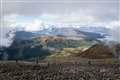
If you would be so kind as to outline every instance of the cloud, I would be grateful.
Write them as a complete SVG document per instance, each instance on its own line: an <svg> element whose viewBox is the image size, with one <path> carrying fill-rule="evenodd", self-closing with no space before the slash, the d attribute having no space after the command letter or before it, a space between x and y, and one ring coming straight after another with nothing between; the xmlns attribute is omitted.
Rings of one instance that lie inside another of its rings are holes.
<svg viewBox="0 0 120 80"><path fill-rule="evenodd" d="M42 15L40 15L39 19L41 19L43 21L48 23L62 23L62 24L80 24L80 23L89 23L89 22L94 22L95 20L94 16L91 16L91 15L86 15L85 13L83 14L83 13L80 13L78 12L78 13L72 13L68 15L68 14L61 15L61 14L42 14ZM79 13L79 14L78 13Z"/></svg>
<svg viewBox="0 0 120 80"><path fill-rule="evenodd" d="M43 0L20 0L22 1L18 0L5 0L3 3L4 15L15 14L27 16L37 16L35 17L42 16L44 14L58 15L65 16L67 15L68 16L64 18L69 18L70 15L74 13L75 15L77 15L72 17L74 18L70 19L72 23L73 20L74 22L80 19L81 19L81 14L86 14L86 16L93 17L97 20L100 21L107 22L118 20L118 14L119 4L120 4L119 0L103 0L105 1L101 0L102 1L94 0L60 0L62 1L58 0L50 0L52 1L47 0L41 1ZM78 18L76 19L75 17L76 17ZM54 17L53 15L52 17ZM65 20L66 22L66 19Z"/></svg>
<svg viewBox="0 0 120 80"><path fill-rule="evenodd" d="M41 29L41 27L40 27L42 23L43 22L39 20L35 20L34 22L26 24L24 28L26 32L27 31L40 31Z"/></svg>
<svg viewBox="0 0 120 80"><path fill-rule="evenodd" d="M4 47L2 46L7 47L8 47L12 44L14 36L15 36L14 31L14 30L9 27L5 27L7 26L3 27L0 27L0 47Z"/></svg>
<svg viewBox="0 0 120 80"><path fill-rule="evenodd" d="M89 12L81 12L77 11L79 12L76 11L77 12L72 12L72 13L68 15L67 14L61 15L63 14L41 14L40 16L36 17L26 16L14 14L8 15L4 17L4 22L6 25L7 23L9 27L20 29L24 29L26 31L37 31L41 30L45 27L48 27L45 25L49 25L49 27L51 27L50 25L56 25L56 27L67 27L65 26L72 27L69 25L73 25L75 28L77 24L78 26L83 25L87 25L91 26L93 25L106 27L110 28L114 27L113 24L115 25L116 23L116 27L119 23L119 21L118 20L114 20L107 22L98 20L94 15L90 14L87 13ZM79 13L79 16L78 14Z"/></svg>
<svg viewBox="0 0 120 80"><path fill-rule="evenodd" d="M63 15L65 16L61 15L46 14L42 14L42 15L37 17L36 19L36 17L32 18L29 17L31 16L23 16L14 14L5 16L4 19L4 23L5 25L3 26L7 26L6 25L12 28L19 30L32 31L30 32L35 31L39 31L45 28L48 28L52 26L50 25L56 25L53 27L73 27L69 25L76 25L84 24L88 25L87 24L91 25L95 23L96 22L97 24L97 22L93 16L87 16L84 14L80 14L79 17L75 14L77 13L73 13L70 15ZM30 18L31 20L28 19ZM77 26L73 26L75 27ZM25 19L27 20L24 20Z"/></svg>
<svg viewBox="0 0 120 80"><path fill-rule="evenodd" d="M12 44L15 34L15 30L14 29L16 28L10 27L15 24L15 20L17 15L12 15L10 16L5 16L7 17L3 19L5 20L1 22L0 31L0 47L8 47Z"/></svg>

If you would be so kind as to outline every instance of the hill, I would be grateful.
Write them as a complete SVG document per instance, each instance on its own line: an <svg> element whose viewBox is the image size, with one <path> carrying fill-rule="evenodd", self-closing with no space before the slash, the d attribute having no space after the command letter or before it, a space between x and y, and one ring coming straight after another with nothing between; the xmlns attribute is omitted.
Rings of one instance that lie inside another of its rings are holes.
<svg viewBox="0 0 120 80"><path fill-rule="evenodd" d="M100 44L96 44L91 47L85 51L81 53L83 54L80 56L87 58L95 59L99 59L100 57L100 59L109 58L118 58L116 59L120 58L120 44L116 43L117 44L108 45L102 44L104 43L98 43Z"/></svg>
<svg viewBox="0 0 120 80"><path fill-rule="evenodd" d="M118 58L116 59L120 58L120 45L119 44L113 45L112 46L112 47L107 46L109 45L105 45L102 43L98 43L88 48L64 48L61 52L52 54L53 55L48 56L48 59L52 59L56 58L54 59L60 58L75 57L81 58L94 59L103 59L114 58Z"/></svg>
<svg viewBox="0 0 120 80"><path fill-rule="evenodd" d="M104 58L114 58L114 56L112 52L108 46L101 44L96 44L94 45L85 51L83 52L82 53L81 57L90 58L94 59L98 59L101 58L99 59Z"/></svg>

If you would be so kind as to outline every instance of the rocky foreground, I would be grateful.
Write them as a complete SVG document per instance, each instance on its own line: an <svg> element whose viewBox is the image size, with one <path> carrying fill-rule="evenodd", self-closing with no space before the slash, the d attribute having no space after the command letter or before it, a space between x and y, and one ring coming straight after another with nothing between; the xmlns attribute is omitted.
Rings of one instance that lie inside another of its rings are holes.
<svg viewBox="0 0 120 80"><path fill-rule="evenodd" d="M0 80L120 80L120 64L92 64L90 63L86 64L82 64L78 62L66 62L60 63L62 62L56 62L50 63L46 62L37 64L25 63L6 62L4 63L0 63Z"/></svg>

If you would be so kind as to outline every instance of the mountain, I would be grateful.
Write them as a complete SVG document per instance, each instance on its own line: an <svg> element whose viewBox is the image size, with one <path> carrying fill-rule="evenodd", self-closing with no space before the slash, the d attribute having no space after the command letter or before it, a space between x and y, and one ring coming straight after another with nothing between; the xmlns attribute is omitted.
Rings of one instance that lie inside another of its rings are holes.
<svg viewBox="0 0 120 80"><path fill-rule="evenodd" d="M89 40L97 40L103 38L105 38L105 35L102 35L98 33L88 32L77 30L76 31L78 35L82 34L86 35L84 37L84 39Z"/></svg>
<svg viewBox="0 0 120 80"><path fill-rule="evenodd" d="M120 44L113 45L109 46L110 45L105 45L102 43L98 43L100 44L96 44L86 50L87 51L82 52L82 55L80 55L81 57L94 59L98 59L111 58L120 58Z"/></svg>
<svg viewBox="0 0 120 80"><path fill-rule="evenodd" d="M100 34L105 32L103 28L98 27L94 28L87 27L83 29L82 27L75 28L75 27L70 28L66 27L61 27L49 26L51 27L46 27L39 31L30 32L22 30L18 31L15 32L15 37L13 42L10 47L6 48L2 51L0 51L1 52L0 54L3 54L5 50L5 52L7 52L9 60L10 59L15 59L16 56L23 56L24 59L29 59L37 56L44 57L48 56L51 52L55 53L55 51L60 51L61 49L68 48L86 47L91 46L91 45L94 41L98 41L99 38L103 38L106 36L102 34ZM0 55L1 56L0 59L2 59L1 57L4 55Z"/></svg>
<svg viewBox="0 0 120 80"><path fill-rule="evenodd" d="M15 38L18 39L20 39L25 40L30 39L35 36L41 36L45 35L49 36L53 35L51 36L63 36L69 39L76 39L81 40L81 39L96 40L102 38L104 38L106 35L105 31L107 31L107 28L97 27L86 27L72 28L67 28L63 27L61 28L57 27L59 28L55 27L49 27L51 28L46 28L42 30L34 32L19 31L16 32L15 34L16 34Z"/></svg>
<svg viewBox="0 0 120 80"><path fill-rule="evenodd" d="M106 34L107 32L108 30L109 32L109 28L104 27L100 26L86 26L82 27L78 27L80 28L77 30L88 32L90 32L102 34Z"/></svg>
<svg viewBox="0 0 120 80"><path fill-rule="evenodd" d="M38 30L35 31L33 30L34 31L30 30L30 31L23 28L19 25L16 27L17 32L18 31L22 30L20 31L24 31L28 32L26 31L31 32L36 32L42 34L54 34L54 33L58 34L62 34L61 30L63 30L63 34L65 30L66 31L70 30L68 31L75 29L86 32L89 32L102 34L106 34L106 30L107 31L110 29L104 26L94 25L84 25L86 24L82 25L77 24L79 25L71 25L57 24L46 24L44 23L40 26L39 26ZM54 32L57 30L59 32Z"/></svg>
<svg viewBox="0 0 120 80"><path fill-rule="evenodd" d="M35 34L31 32L21 31L17 31L15 34L15 40L28 40L32 39L32 37L36 35L37 34Z"/></svg>
<svg viewBox="0 0 120 80"><path fill-rule="evenodd" d="M114 56L110 49L109 48L109 47L103 44L96 44L94 45L82 53L82 55L80 55L81 57L95 59L108 58L114 58Z"/></svg>

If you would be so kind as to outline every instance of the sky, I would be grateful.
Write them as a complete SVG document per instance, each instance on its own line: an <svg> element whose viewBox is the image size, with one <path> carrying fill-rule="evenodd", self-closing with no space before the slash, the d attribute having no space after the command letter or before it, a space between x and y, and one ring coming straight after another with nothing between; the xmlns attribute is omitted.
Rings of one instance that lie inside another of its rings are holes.
<svg viewBox="0 0 120 80"><path fill-rule="evenodd" d="M7 33L11 30L15 29L29 31L36 31L41 30L45 27L49 28L49 25L58 25L55 27L63 27L67 26L68 27L72 27L69 25L73 25L74 27L78 27L78 25L89 25L89 26L93 25L106 27L111 28L117 27L117 29L120 25L120 20L119 22L120 14L120 0L1 0L0 16L1 20L0 32L2 33ZM6 34L2 35L0 35L0 37L2 36L1 41L2 41L3 36L5 37L5 35ZM13 34L13 31L12 32Z"/></svg>
<svg viewBox="0 0 120 80"><path fill-rule="evenodd" d="M120 0L3 0L2 3L2 11L4 18L4 22L7 23L14 25L16 24L19 25L17 24L24 26L22 25L28 24L27 26L32 25L32 26L37 23L39 23L38 27L39 26L43 23L52 24L65 24L69 25L80 24L97 24L95 23L102 24L118 24L119 18L119 9ZM29 24L30 22L32 24Z"/></svg>

